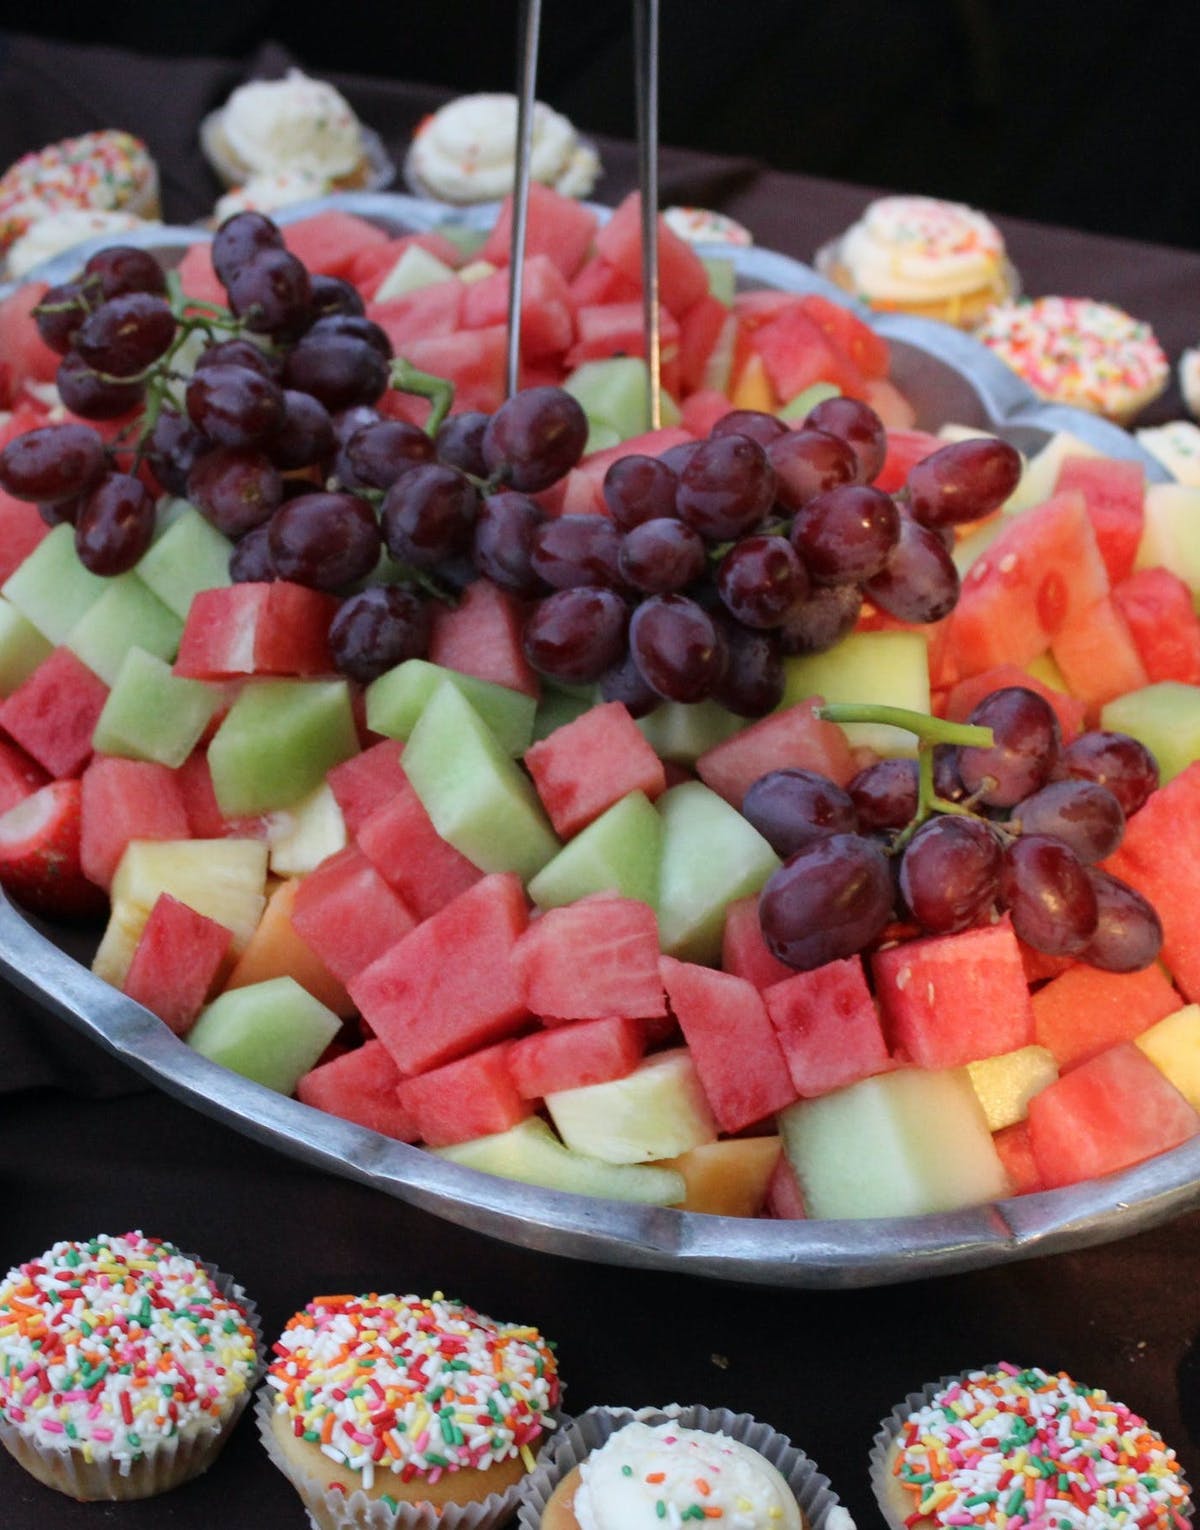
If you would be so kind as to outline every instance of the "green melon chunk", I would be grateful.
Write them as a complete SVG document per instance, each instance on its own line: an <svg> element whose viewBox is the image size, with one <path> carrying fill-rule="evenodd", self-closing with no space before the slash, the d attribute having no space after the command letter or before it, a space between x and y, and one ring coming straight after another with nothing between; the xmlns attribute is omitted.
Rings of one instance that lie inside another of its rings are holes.
<svg viewBox="0 0 1200 1530"><path fill-rule="evenodd" d="M602 420L589 420L589 430L584 449L584 457L589 456L596 452L608 450L620 444L624 438L616 428Z"/></svg>
<svg viewBox="0 0 1200 1530"><path fill-rule="evenodd" d="M137 574L162 602L182 620L186 619L193 597L202 590L227 586L231 583L228 564L234 545L186 501L177 500L170 503L165 526L137 565Z"/></svg>
<svg viewBox="0 0 1200 1530"><path fill-rule="evenodd" d="M707 273L710 294L727 307L732 307L736 290L736 268L732 259L722 256L702 256L701 259Z"/></svg>
<svg viewBox="0 0 1200 1530"><path fill-rule="evenodd" d="M637 1203L668 1206L682 1202L687 1194L683 1177L675 1171L649 1165L610 1164L571 1150L561 1143L544 1120L537 1116L528 1118L507 1131L435 1150L438 1156L473 1169L541 1187Z"/></svg>
<svg viewBox="0 0 1200 1530"><path fill-rule="evenodd" d="M450 683L463 697L509 756L520 757L532 740L537 702L527 694L419 659L409 659L371 682L366 691L368 728L389 737L408 739L425 707L444 682Z"/></svg>
<svg viewBox="0 0 1200 1530"><path fill-rule="evenodd" d="M461 223L447 222L438 225L434 231L446 239L466 257L472 257L483 248L488 238L487 232Z"/></svg>
<svg viewBox="0 0 1200 1530"><path fill-rule="evenodd" d="M929 1214L985 1203L1010 1193L1006 1175L993 1144L984 1113L965 1069L931 1072L910 1068L884 1074L787 1107L777 1117L787 1156L802 1189L807 1213L814 1218L868 1218Z"/></svg>
<svg viewBox="0 0 1200 1530"><path fill-rule="evenodd" d="M14 605L0 596L0 697L7 697L23 683L52 651L53 645Z"/></svg>
<svg viewBox="0 0 1200 1530"><path fill-rule="evenodd" d="M569 1148L610 1163L640 1163L672 1158L715 1139L718 1131L688 1048L679 1047L644 1058L630 1074L616 1079L547 1094L544 1103L558 1132Z"/></svg>
<svg viewBox="0 0 1200 1530"><path fill-rule="evenodd" d="M1155 484L1148 486L1146 493L1144 528L1136 559L1136 568L1162 566L1177 575L1191 590L1198 609L1200 609L1200 488L1178 484Z"/></svg>
<svg viewBox="0 0 1200 1530"><path fill-rule="evenodd" d="M593 425L603 424L612 428L620 440L627 440L648 430L649 406L649 376L646 361L640 357L613 357L584 363L569 376L563 385L579 402ZM661 398L661 417L663 427L677 425L681 418L678 406L668 393L663 392Z"/></svg>
<svg viewBox="0 0 1200 1530"><path fill-rule="evenodd" d="M1144 744L1157 759L1161 785L1171 780L1200 756L1200 686L1165 680L1115 698L1102 708L1100 722L1101 728L1130 734Z"/></svg>
<svg viewBox="0 0 1200 1530"><path fill-rule="evenodd" d="M404 751L404 770L439 834L470 861L486 872L514 871L527 881L555 856L560 847L530 780L513 760L455 683L447 679L440 684L413 727Z"/></svg>
<svg viewBox="0 0 1200 1530"><path fill-rule="evenodd" d="M788 422L804 420L811 411L818 404L830 398L841 396L841 390L833 384L826 382L816 382L804 389L781 407L777 412L779 418Z"/></svg>
<svg viewBox="0 0 1200 1530"><path fill-rule="evenodd" d="M641 790L627 794L576 835L529 883L529 896L543 909L568 904L596 892L613 891L654 906L657 899L663 825L654 807Z"/></svg>
<svg viewBox="0 0 1200 1530"><path fill-rule="evenodd" d="M590 687L578 693L564 690L547 682L543 682L542 693L537 705L533 728L533 742L539 742L561 727L577 719L595 703L595 693Z"/></svg>
<svg viewBox="0 0 1200 1530"><path fill-rule="evenodd" d="M154 762L175 768L183 764L199 741L223 697L218 690L202 681L175 675L164 660L135 645L124 658L93 734L93 747L101 753Z"/></svg>
<svg viewBox="0 0 1200 1530"><path fill-rule="evenodd" d="M931 711L927 638L918 631L853 632L829 651L785 660L785 691L780 710L817 694L827 701L887 704L923 713ZM843 728L851 745L869 747L881 755L915 756L918 748L915 736L893 726L874 724L850 724Z"/></svg>
<svg viewBox="0 0 1200 1530"><path fill-rule="evenodd" d="M639 729L661 759L691 767L702 754L747 727L747 721L726 710L710 699L696 704L664 702L647 715L637 720Z"/></svg>
<svg viewBox="0 0 1200 1530"><path fill-rule="evenodd" d="M341 1020L290 977L285 976L225 992L204 1009L187 1036L187 1044L207 1058L284 1095L293 1093L300 1077L311 1068L341 1028Z"/></svg>
<svg viewBox="0 0 1200 1530"><path fill-rule="evenodd" d="M74 527L64 522L55 527L23 561L5 583L1 592L26 619L54 645L60 645L90 606L104 594L110 583L108 579L91 573L80 563L75 550Z"/></svg>
<svg viewBox="0 0 1200 1530"><path fill-rule="evenodd" d="M164 660L172 659L177 651L183 623L132 571L107 581L107 588L83 615L67 635L66 644L89 668L110 686L114 684L127 654L135 646Z"/></svg>
<svg viewBox="0 0 1200 1530"><path fill-rule="evenodd" d="M1055 433L1027 463L1016 489L1004 506L1005 513L1016 512L1041 504L1052 496L1063 463L1068 457L1077 456L1097 457L1103 455L1102 451L1069 432L1060 431Z"/></svg>
<svg viewBox="0 0 1200 1530"><path fill-rule="evenodd" d="M358 752L358 741L347 683L340 680L261 679L245 685L214 736L207 754L217 800L223 814L230 817L253 815L296 804L319 787L329 769Z"/></svg>
<svg viewBox="0 0 1200 1530"><path fill-rule="evenodd" d="M757 892L781 863L764 838L726 801L700 782L686 782L667 791L657 802L663 826L662 854L657 905L661 946L665 953L693 962L715 964L720 955L726 908L730 902Z"/></svg>
<svg viewBox="0 0 1200 1530"><path fill-rule="evenodd" d="M410 245L403 252L376 291L374 302L385 302L421 288L452 279L455 274L453 269L419 245Z"/></svg>

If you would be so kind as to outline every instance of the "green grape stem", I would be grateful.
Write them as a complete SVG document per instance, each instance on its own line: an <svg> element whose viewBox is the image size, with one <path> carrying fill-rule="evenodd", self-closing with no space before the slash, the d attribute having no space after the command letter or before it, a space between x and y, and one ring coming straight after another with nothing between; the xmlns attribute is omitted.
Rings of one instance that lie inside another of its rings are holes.
<svg viewBox="0 0 1200 1530"><path fill-rule="evenodd" d="M419 370L403 357L397 357L392 364L390 376L390 386L396 390L431 400L432 410L425 427L426 433L431 437L435 437L451 408L455 391L454 384L447 380Z"/></svg>

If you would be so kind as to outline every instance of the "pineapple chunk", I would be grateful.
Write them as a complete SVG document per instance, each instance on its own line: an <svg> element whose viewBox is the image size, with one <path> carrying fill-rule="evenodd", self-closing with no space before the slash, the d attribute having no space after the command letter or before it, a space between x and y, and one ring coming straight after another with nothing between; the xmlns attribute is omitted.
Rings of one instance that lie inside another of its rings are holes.
<svg viewBox="0 0 1200 1530"><path fill-rule="evenodd" d="M717 1137L716 1127L689 1053L681 1047L646 1058L632 1073L620 1079L548 1094L545 1103L557 1130L568 1148L609 1163L630 1164L672 1158Z"/></svg>
<svg viewBox="0 0 1200 1530"><path fill-rule="evenodd" d="M1052 1053L1042 1046L1030 1045L1007 1053L971 1062L967 1066L967 1072L984 1111L990 1132L995 1132L1026 1118L1030 1099L1058 1078L1057 1063Z"/></svg>
<svg viewBox="0 0 1200 1530"><path fill-rule="evenodd" d="M1194 1108L1200 1111L1200 1004L1192 1003L1158 1021L1135 1039L1138 1046Z"/></svg>
<svg viewBox="0 0 1200 1530"><path fill-rule="evenodd" d="M275 811L269 818L270 869L273 875L283 877L303 875L312 870L328 857L345 848L348 838L344 818L327 781L291 809Z"/></svg>

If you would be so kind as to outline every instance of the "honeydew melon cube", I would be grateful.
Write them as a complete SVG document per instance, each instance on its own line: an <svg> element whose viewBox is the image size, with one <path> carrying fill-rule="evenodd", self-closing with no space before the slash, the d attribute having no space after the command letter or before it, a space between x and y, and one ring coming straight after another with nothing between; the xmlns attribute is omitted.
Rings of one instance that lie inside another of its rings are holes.
<svg viewBox="0 0 1200 1530"><path fill-rule="evenodd" d="M747 721L726 710L714 701L707 700L694 704L663 702L650 713L636 721L639 729L661 759L691 767L702 754L747 727Z"/></svg>
<svg viewBox="0 0 1200 1530"><path fill-rule="evenodd" d="M278 877L299 876L313 870L323 861L346 847L348 836L343 814L327 781L291 809L278 811L270 815L268 833L270 871Z"/></svg>
<svg viewBox="0 0 1200 1530"><path fill-rule="evenodd" d="M532 740L537 703L534 698L505 686L452 670L422 659L409 659L387 672L366 687L367 727L388 737L408 739L426 706L440 686L447 682L461 694L507 754L513 757L521 756Z"/></svg>
<svg viewBox="0 0 1200 1530"><path fill-rule="evenodd" d="M820 403L830 398L841 396L841 390L833 384L825 382L816 382L804 389L781 407L777 412L779 418L787 422L802 421Z"/></svg>
<svg viewBox="0 0 1200 1530"><path fill-rule="evenodd" d="M301 1076L310 1070L341 1028L341 1019L291 978L283 976L225 992L202 1011L186 1038L187 1045L205 1057L285 1095L293 1093Z"/></svg>
<svg viewBox="0 0 1200 1530"><path fill-rule="evenodd" d="M926 713L931 710L927 639L921 632L899 631L853 632L827 652L785 659L785 692L779 710L818 694L828 702L851 702L884 704ZM884 756L916 756L916 736L886 724L847 724L844 729L851 746L867 747Z"/></svg>
<svg viewBox="0 0 1200 1530"><path fill-rule="evenodd" d="M61 645L86 611L109 587L109 579L91 573L80 563L75 550L74 527L64 522L53 528L10 576L0 591L25 618L55 646Z"/></svg>
<svg viewBox="0 0 1200 1530"><path fill-rule="evenodd" d="M620 444L624 438L616 428L601 420L589 421L589 429L584 449L584 456L589 456L594 453L608 450Z"/></svg>
<svg viewBox="0 0 1200 1530"><path fill-rule="evenodd" d="M329 769L358 752L358 740L348 686L343 680L262 679L248 683L240 692L209 745L208 758L217 803L226 817L253 815L296 805L322 783Z"/></svg>
<svg viewBox="0 0 1200 1530"><path fill-rule="evenodd" d="M971 1062L967 1066L967 1072L984 1112L990 1132L996 1132L1026 1118L1030 1099L1058 1078L1058 1067L1053 1054L1045 1047L1030 1045L1007 1053Z"/></svg>
<svg viewBox="0 0 1200 1530"><path fill-rule="evenodd" d="M459 269L457 273L458 279L466 285L471 285L495 274L498 269L491 261L480 258L470 262Z"/></svg>
<svg viewBox="0 0 1200 1530"><path fill-rule="evenodd" d="M1200 1110L1200 1005L1190 1004L1157 1022L1135 1039L1137 1045L1195 1109Z"/></svg>
<svg viewBox="0 0 1200 1530"><path fill-rule="evenodd" d="M560 847L530 780L515 763L454 682L443 681L421 713L404 749L404 770L439 835L484 872L514 871L527 881L555 856Z"/></svg>
<svg viewBox="0 0 1200 1530"><path fill-rule="evenodd" d="M1174 573L1187 584L1200 607L1200 488L1178 484L1155 483L1147 487L1143 533L1135 561L1135 568L1162 566Z"/></svg>
<svg viewBox="0 0 1200 1530"><path fill-rule="evenodd" d="M620 799L574 837L529 883L528 894L543 909L565 905L597 892L612 891L654 906L657 900L661 853L662 823L656 810L642 791L635 791Z"/></svg>
<svg viewBox="0 0 1200 1530"><path fill-rule="evenodd" d="M107 589L87 610L67 635L66 644L84 663L110 687L114 684L129 650L136 646L164 660L173 658L178 648L183 623L132 571L107 581Z"/></svg>
<svg viewBox="0 0 1200 1530"><path fill-rule="evenodd" d="M1162 681L1118 697L1101 708L1101 728L1127 733L1138 739L1154 754L1159 766L1161 784L1166 784L1200 756L1200 687L1173 681Z"/></svg>
<svg viewBox="0 0 1200 1530"><path fill-rule="evenodd" d="M1076 456L1096 457L1105 455L1102 451L1068 431L1057 431L1028 461L1019 483L1004 507L1006 512L1017 512L1044 503L1053 494L1063 462L1069 457Z"/></svg>
<svg viewBox="0 0 1200 1530"><path fill-rule="evenodd" d="M424 248L414 244L405 249L379 286L373 299L376 303L389 301L421 288L452 279L455 275L455 271Z"/></svg>
<svg viewBox="0 0 1200 1530"><path fill-rule="evenodd" d="M450 221L438 225L434 231L462 253L463 257L472 257L487 244L488 234L486 230L481 230L462 223Z"/></svg>
<svg viewBox="0 0 1200 1530"><path fill-rule="evenodd" d="M222 699L220 691L202 681L175 675L167 662L136 645L125 656L95 728L92 743L97 752L138 760L154 761L175 769L183 764L198 743Z"/></svg>
<svg viewBox="0 0 1200 1530"><path fill-rule="evenodd" d="M814 1218L866 1218L917 1215L953 1210L1006 1196L1009 1186L982 1108L965 1069L932 1072L902 1068L787 1107L777 1118L788 1159L798 1179L808 1214Z"/></svg>
<svg viewBox="0 0 1200 1530"><path fill-rule="evenodd" d="M730 258L723 256L700 256L707 274L710 294L728 307L732 307L736 289L736 266Z"/></svg>
<svg viewBox="0 0 1200 1530"><path fill-rule="evenodd" d="M563 387L577 399L593 425L602 423L616 431L619 440L629 439L645 432L649 399L649 375L646 361L640 357L614 357L582 363L563 383ZM681 417L676 401L663 390L661 397L661 424L665 427L677 425Z"/></svg>
<svg viewBox="0 0 1200 1530"><path fill-rule="evenodd" d="M0 697L7 697L21 685L53 650L53 645L12 603L0 596Z"/></svg>
<svg viewBox="0 0 1200 1530"><path fill-rule="evenodd" d="M612 1164L567 1148L553 1133L545 1121L536 1116L525 1119L507 1131L435 1150L436 1155L467 1167L546 1188L645 1204L672 1205L683 1200L687 1190L682 1174L661 1167L638 1164Z"/></svg>
<svg viewBox="0 0 1200 1530"><path fill-rule="evenodd" d="M689 1052L683 1046L645 1058L631 1073L613 1081L550 1093L545 1098L546 1107L564 1143L570 1149L613 1164L632 1164L673 1157L717 1138L716 1126Z"/></svg>
<svg viewBox="0 0 1200 1530"><path fill-rule="evenodd" d="M662 847L657 906L661 946L665 953L692 962L715 965L720 956L726 908L733 901L758 892L781 863L767 841L729 803L699 782L686 782L665 792L656 805L662 822Z"/></svg>
<svg viewBox="0 0 1200 1530"><path fill-rule="evenodd" d="M193 597L203 589L228 586L231 582L228 564L234 545L193 507L184 500L169 501L160 533L137 565L137 574L152 592L181 620L186 620Z"/></svg>

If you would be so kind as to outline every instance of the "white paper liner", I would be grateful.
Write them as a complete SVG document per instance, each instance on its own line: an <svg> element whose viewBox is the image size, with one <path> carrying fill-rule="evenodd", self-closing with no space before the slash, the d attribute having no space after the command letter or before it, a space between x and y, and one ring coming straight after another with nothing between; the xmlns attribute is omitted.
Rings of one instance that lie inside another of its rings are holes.
<svg viewBox="0 0 1200 1530"><path fill-rule="evenodd" d="M895 1482L888 1463L889 1451L904 1424L910 1416L926 1407L936 1395L957 1383L964 1383L971 1375L999 1369L1000 1361L971 1367L959 1373L929 1383L919 1391L911 1393L882 1422L875 1436L869 1460L871 1486L883 1517L890 1530L905 1530L904 1522L915 1510L915 1500L905 1493L905 1513L897 1512L900 1500L892 1501L891 1493ZM1184 1514L1191 1513L1190 1499L1184 1506Z"/></svg>
<svg viewBox="0 0 1200 1530"><path fill-rule="evenodd" d="M199 1426L172 1438L150 1442L140 1460L122 1463L103 1453L102 1445L93 1445L93 1461L86 1461L81 1448L67 1440L62 1445L30 1437L29 1433L0 1414L0 1444L42 1484L82 1501L125 1501L156 1496L201 1475L214 1461L239 1420L264 1370L262 1322L256 1306L232 1277L210 1263L180 1249L179 1253L206 1271L223 1296L239 1304L254 1335L257 1361L242 1393L226 1405L219 1430Z"/></svg>
<svg viewBox="0 0 1200 1530"><path fill-rule="evenodd" d="M546 1504L560 1480L622 1427L634 1421L654 1424L673 1419L681 1427L726 1435L756 1451L781 1473L798 1502L807 1530L854 1530L854 1522L815 1463L785 1435L747 1414L735 1414L728 1409L670 1403L656 1408L595 1407L565 1424L542 1449L534 1472L522 1483L518 1524L521 1530L539 1530Z"/></svg>
<svg viewBox="0 0 1200 1530"><path fill-rule="evenodd" d="M502 1493L494 1493L480 1501L463 1505L419 1503L402 1503L395 1509L357 1489L349 1494L326 1488L317 1480L301 1471L281 1450L272 1425L278 1393L268 1384L260 1388L255 1400L255 1418L262 1443L270 1459L294 1487L303 1502L314 1530L491 1530L510 1521L531 1478L527 1477Z"/></svg>

